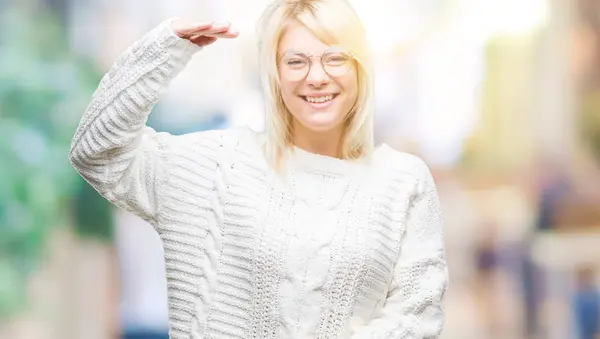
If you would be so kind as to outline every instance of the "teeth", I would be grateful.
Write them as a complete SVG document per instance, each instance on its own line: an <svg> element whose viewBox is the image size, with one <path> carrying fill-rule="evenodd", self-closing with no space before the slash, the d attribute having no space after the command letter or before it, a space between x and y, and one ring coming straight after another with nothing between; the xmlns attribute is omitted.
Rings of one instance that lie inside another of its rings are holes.
<svg viewBox="0 0 600 339"><path fill-rule="evenodd" d="M308 102L315 103L322 103L331 100L333 97L333 95L327 95L329 96L317 97L306 97L306 99Z"/></svg>

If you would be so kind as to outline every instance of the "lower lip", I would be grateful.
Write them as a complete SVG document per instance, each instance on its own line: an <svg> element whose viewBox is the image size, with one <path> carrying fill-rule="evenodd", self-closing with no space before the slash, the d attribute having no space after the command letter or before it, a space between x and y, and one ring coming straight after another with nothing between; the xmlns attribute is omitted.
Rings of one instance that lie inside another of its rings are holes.
<svg viewBox="0 0 600 339"><path fill-rule="evenodd" d="M324 109L329 107L333 102L336 98L338 96L334 96L331 100L320 103L315 103L309 102L303 99L303 100L313 108L316 109Z"/></svg>

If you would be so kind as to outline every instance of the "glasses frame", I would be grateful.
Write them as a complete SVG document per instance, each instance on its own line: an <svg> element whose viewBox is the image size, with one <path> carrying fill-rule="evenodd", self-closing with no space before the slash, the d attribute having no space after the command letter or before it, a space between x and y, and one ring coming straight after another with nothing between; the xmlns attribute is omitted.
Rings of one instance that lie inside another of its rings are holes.
<svg viewBox="0 0 600 339"><path fill-rule="evenodd" d="M347 75L352 69L352 67L356 67L356 59L353 53L339 46L334 45L326 49L321 55L317 55L307 54L297 51L289 51L285 53L278 58L277 63L277 69L281 70L280 64L283 58L291 54L300 56L304 57L308 60L309 64L306 71L305 75L297 80L286 79L292 81L300 81L305 79L309 75L311 70L313 66L313 58L319 58L319 62L320 62L323 69L328 76L332 78L338 78ZM332 54L335 53L340 53L348 56L353 65L347 70L347 72L341 75L333 75L328 72L323 62L323 57L328 54Z"/></svg>

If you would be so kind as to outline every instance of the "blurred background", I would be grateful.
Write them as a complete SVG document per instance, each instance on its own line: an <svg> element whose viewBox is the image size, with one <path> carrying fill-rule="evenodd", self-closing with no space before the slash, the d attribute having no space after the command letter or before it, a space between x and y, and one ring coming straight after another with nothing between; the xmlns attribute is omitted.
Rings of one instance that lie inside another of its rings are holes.
<svg viewBox="0 0 600 339"><path fill-rule="evenodd" d="M367 27L377 62L377 139L398 149L420 155L433 169L446 218L446 234L451 283L446 299L447 319L443 339L495 338L504 339L599 339L600 301L598 297L600 258L600 0L352 0ZM200 20L228 19L243 32L237 40L219 42L199 53L174 82L148 123L157 129L178 134L190 131L248 125L257 130L263 129L254 26L267 0L4 0L0 2L0 339L66 339L167 338L166 292L161 244L151 227L130 214L111 207L80 179L67 160L68 147L78 122L103 73L127 46L169 16L186 16Z"/></svg>

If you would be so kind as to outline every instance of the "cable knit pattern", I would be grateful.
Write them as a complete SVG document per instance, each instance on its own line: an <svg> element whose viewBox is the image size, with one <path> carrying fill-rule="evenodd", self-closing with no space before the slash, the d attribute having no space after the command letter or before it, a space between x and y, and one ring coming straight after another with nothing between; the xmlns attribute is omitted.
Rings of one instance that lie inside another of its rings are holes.
<svg viewBox="0 0 600 339"><path fill-rule="evenodd" d="M290 150L283 173L274 173L263 157L264 136L245 129L201 132L177 136L157 132L146 126L147 116L171 81L200 48L176 36L165 21L127 49L102 80L87 109L72 141L70 160L79 173L103 196L116 205L135 213L152 224L160 236L164 247L169 298L170 336L174 339L237 338L438 338L443 326L442 302L448 278L444 255L442 216L433 179L427 166L418 158L381 144L371 156L357 161L346 161L309 153L298 148Z"/></svg>

